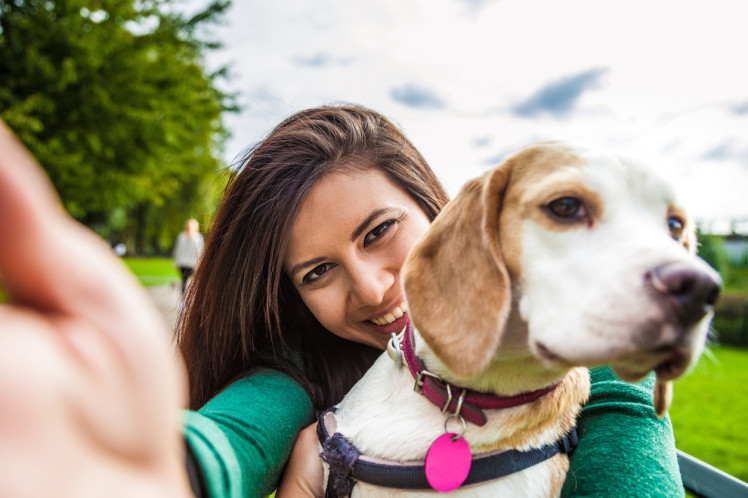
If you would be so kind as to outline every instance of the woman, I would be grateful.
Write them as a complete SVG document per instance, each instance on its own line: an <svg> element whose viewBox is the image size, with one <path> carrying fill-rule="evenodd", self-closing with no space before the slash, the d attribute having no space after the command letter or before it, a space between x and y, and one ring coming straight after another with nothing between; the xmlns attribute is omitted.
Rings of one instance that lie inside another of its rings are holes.
<svg viewBox="0 0 748 498"><path fill-rule="evenodd" d="M343 106L305 110L290 117L277 126L264 141L248 152L225 194L192 286L188 291L188 310L181 322L179 344L188 366L192 409L187 424L188 439L206 475L206 483L214 497L225 491L213 487L229 469L217 463L222 451L201 443L216 433L224 433L243 473L239 482L242 493L263 496L273 490L299 430L313 421L313 415L338 402L386 346L403 299L397 277L406 253L447 201L445 192L420 154L395 126L378 113L359 107ZM586 434L572 462L566 489L569 494L622 493L682 494L669 423L657 421L651 411L650 388L620 383L607 369L594 372L593 397L579 426ZM321 494L321 463L303 458L292 463L279 495ZM298 445L317 445L312 430L306 430Z"/></svg>
<svg viewBox="0 0 748 498"><path fill-rule="evenodd" d="M77 496L85 489L93 496L185 496L188 488L180 444L186 435L192 489L207 496L263 496L274 490L298 433L314 421L314 413L337 402L380 352L384 341L372 322L386 311L398 312L397 276L403 255L447 200L444 192L419 154L391 123L374 112L356 106L305 110L285 120L265 140L249 152L225 194L205 248L204 257L187 292L187 309L181 320L179 343L190 375L191 408L180 425L174 416L181 403L180 371L170 359L167 329L138 289L106 249L62 214L37 168L9 134L0 132L0 273L15 305L1 309L0 399L11 400L0 413L0 495ZM607 369L593 372L593 396L579 424L583 436L574 457L564 493L595 495L681 495L670 424L651 415L651 386L633 386L616 381ZM315 479L296 480L296 466L287 472L288 495L307 485L312 493L321 492ZM52 262L35 247L61 246ZM302 465L316 471L320 461L307 461ZM30 479L40 468L45 470L45 479Z"/></svg>
<svg viewBox="0 0 748 498"><path fill-rule="evenodd" d="M340 400L380 353L384 344L370 339L364 326L352 331L331 327L333 334L321 323L324 303L308 308L301 299L313 285L301 285L305 275L316 269L308 267L289 276L289 270L303 258L303 254L288 259L294 236L304 245L306 234L292 233L301 224L315 226L321 220L295 221L305 201L320 180L341 172L355 177L374 170L385 175L409 205L408 220L396 220L403 212L370 220L358 237L358 242L420 218L419 232L409 239L406 251L447 201L447 195L419 153L390 122L373 112L352 106L305 110L283 121L261 144L250 150L227 189L206 244L203 257L186 297L188 303L180 324L179 344L189 370L191 407L195 409L207 404L199 413L189 415L188 441L204 440L202 432L196 433L195 425L215 431L225 430L213 420L224 416L234 421L230 434L253 439L253 445L232 444L245 474L242 491L266 494L273 491L298 432L313 421L313 415ZM341 213L358 208L363 199L354 198L338 204L339 195L330 198ZM397 287L396 276L405 253L398 254L389 283L390 295ZM279 397L274 419L268 419L268 391ZM234 406L247 396L260 408L237 412ZM376 204L379 194L371 190L365 194ZM230 388L211 400L219 391L230 384ZM221 474L222 468L203 465ZM372 275L361 274L364 284ZM277 419L284 421L280 429L275 426ZM204 463L199 449L198 458Z"/></svg>

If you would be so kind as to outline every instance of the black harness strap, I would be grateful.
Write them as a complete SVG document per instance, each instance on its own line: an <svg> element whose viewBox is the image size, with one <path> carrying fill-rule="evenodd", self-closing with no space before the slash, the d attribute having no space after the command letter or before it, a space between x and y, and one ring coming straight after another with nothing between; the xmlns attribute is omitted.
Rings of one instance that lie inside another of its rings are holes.
<svg viewBox="0 0 748 498"><path fill-rule="evenodd" d="M323 449L320 457L331 466L326 494L328 498L348 496L356 480L383 487L403 489L431 489L426 477L424 464L414 464L380 463L368 460L355 446L342 435L337 432L330 436L323 420L327 413L336 411L334 407L324 412L320 417L317 429L317 434ZM559 453L571 454L578 444L577 431L573 428L564 437L557 441L539 448L526 451L508 450L488 454L473 458L470 471L463 485L475 484L500 478L521 471L550 458Z"/></svg>

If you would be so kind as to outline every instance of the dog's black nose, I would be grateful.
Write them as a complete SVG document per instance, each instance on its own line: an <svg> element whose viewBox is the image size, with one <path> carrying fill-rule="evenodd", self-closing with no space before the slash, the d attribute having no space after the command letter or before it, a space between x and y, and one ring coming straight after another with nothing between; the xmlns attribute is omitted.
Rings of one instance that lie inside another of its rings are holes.
<svg viewBox="0 0 748 498"><path fill-rule="evenodd" d="M673 307L679 321L686 326L692 325L701 320L716 302L721 290L721 280L716 272L709 272L686 263L674 262L661 265L648 272L646 277L654 289L663 295Z"/></svg>

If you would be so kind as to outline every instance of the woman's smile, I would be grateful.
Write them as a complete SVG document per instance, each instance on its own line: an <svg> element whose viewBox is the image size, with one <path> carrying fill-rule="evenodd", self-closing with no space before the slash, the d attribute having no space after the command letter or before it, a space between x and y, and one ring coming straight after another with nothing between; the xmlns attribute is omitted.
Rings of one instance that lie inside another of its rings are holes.
<svg viewBox="0 0 748 498"><path fill-rule="evenodd" d="M407 312L407 307L405 303L400 303L402 304L391 311L380 317L371 319L370 321L377 325L381 326L386 325L393 322L403 316L403 314Z"/></svg>
<svg viewBox="0 0 748 498"><path fill-rule="evenodd" d="M398 333L403 330L409 321L409 317L406 304L403 302L392 310L381 316L371 319L363 321L363 325L376 332L385 336L388 340L392 333Z"/></svg>
<svg viewBox="0 0 748 498"><path fill-rule="evenodd" d="M347 170L329 174L314 186L303 203L292 228L289 249L283 265L305 304L323 326L340 337L384 349L391 334L402 330L409 319L400 283L400 269L411 248L429 226L429 219L416 203L396 184L377 168Z"/></svg>

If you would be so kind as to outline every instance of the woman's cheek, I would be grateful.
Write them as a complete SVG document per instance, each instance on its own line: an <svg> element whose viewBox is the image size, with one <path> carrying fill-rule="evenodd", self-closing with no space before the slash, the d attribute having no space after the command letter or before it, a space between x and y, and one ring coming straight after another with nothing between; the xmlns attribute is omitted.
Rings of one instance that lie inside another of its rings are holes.
<svg viewBox="0 0 748 498"><path fill-rule="evenodd" d="M306 291L301 293L302 300L318 321L326 328L334 332L340 328L345 316L344 309L345 300L339 289L336 289L333 285L333 288L326 288Z"/></svg>
<svg viewBox="0 0 748 498"><path fill-rule="evenodd" d="M398 245L397 257L398 257L400 266L403 264L407 256L420 237L425 233L425 229L423 230L413 230L406 234L406 236L402 238ZM428 226L426 224L426 229Z"/></svg>

